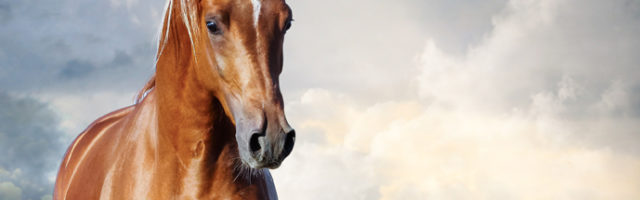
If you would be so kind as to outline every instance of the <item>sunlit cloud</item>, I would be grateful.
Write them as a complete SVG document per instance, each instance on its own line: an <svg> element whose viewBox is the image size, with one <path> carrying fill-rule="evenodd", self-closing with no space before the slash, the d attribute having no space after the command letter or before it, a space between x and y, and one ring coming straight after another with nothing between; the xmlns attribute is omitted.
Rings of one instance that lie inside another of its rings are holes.
<svg viewBox="0 0 640 200"><path fill-rule="evenodd" d="M493 27L478 44L470 47L465 54L450 54L440 48L434 40L428 39L415 65L420 73L412 76L418 82L417 99L383 101L370 105L360 103L348 94L330 89L309 89L298 100L289 103L287 111L302 133L308 133L309 140L303 140L281 169L273 171L282 198L293 199L304 198L315 190L332 192L318 198L361 199L529 199L634 199L640 197L640 151L638 147L640 124L638 89L638 58L629 54L640 50L639 40L634 35L640 32L636 4L622 1L610 2L533 1L511 0L503 10L492 17ZM615 14L597 11L616 10ZM602 31L616 22L615 28Z"/></svg>

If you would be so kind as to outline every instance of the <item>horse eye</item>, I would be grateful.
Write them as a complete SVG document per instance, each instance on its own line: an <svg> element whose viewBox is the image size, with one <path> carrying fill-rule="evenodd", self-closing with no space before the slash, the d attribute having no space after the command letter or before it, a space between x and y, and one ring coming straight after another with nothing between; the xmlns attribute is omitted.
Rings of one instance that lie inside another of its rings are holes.
<svg viewBox="0 0 640 200"><path fill-rule="evenodd" d="M290 29L292 25L292 21L294 20L288 20L285 25L284 30L286 31Z"/></svg>
<svg viewBox="0 0 640 200"><path fill-rule="evenodd" d="M215 21L207 21L206 24L207 27L212 34L216 35L220 35L222 33L221 29L220 29Z"/></svg>

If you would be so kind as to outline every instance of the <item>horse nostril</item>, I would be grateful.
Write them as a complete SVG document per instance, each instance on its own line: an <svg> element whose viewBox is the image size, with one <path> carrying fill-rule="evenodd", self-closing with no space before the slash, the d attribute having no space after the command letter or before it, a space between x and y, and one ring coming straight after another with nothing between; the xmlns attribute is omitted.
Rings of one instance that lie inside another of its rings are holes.
<svg viewBox="0 0 640 200"><path fill-rule="evenodd" d="M257 133L253 133L250 139L249 145L251 152L255 152L261 149L261 146L259 142L259 138L264 136L264 134Z"/></svg>
<svg viewBox="0 0 640 200"><path fill-rule="evenodd" d="M294 146L296 134L295 135L295 130L292 130L286 135L284 147L283 151L281 155L281 159L283 159L287 157L291 152Z"/></svg>

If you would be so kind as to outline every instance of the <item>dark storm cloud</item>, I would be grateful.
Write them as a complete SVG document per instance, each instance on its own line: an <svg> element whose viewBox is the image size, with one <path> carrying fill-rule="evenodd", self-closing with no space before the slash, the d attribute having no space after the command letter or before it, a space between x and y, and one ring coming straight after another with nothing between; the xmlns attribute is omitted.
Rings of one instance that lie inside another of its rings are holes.
<svg viewBox="0 0 640 200"><path fill-rule="evenodd" d="M12 15L11 14L11 9L10 5L3 2L0 2L0 23L6 22L6 21L10 20Z"/></svg>
<svg viewBox="0 0 640 200"><path fill-rule="evenodd" d="M55 113L49 109L49 104L30 98L20 98L10 94L22 95L53 92L52 99L69 93L91 91L110 91L125 92L137 90L151 74L153 70L156 27L160 20L163 1L107 1L73 0L51 1L32 0L10 1L0 0L0 83L0 162L0 199L40 199L51 194L53 184L50 179L55 173L63 153L69 142L77 133L62 134L59 128L60 124Z"/></svg>
<svg viewBox="0 0 640 200"><path fill-rule="evenodd" d="M0 197L8 195L2 193L9 193L8 187L12 185L21 190L22 199L39 199L52 193L52 183L49 179L49 173L57 168L59 161L62 157L65 144L68 139L63 136L58 130L58 123L56 119L56 115L48 109L47 105L30 98L16 98L0 91L0 152L2 152L2 156L0 156L0 183L5 184L7 191L0 190Z"/></svg>
<svg viewBox="0 0 640 200"><path fill-rule="evenodd" d="M133 63L133 59L130 55L123 51L118 50L116 52L113 60L112 63L117 66L129 65L129 64Z"/></svg>
<svg viewBox="0 0 640 200"><path fill-rule="evenodd" d="M63 92L77 84L73 79L93 80L83 84L96 90L115 90L108 85L116 78L121 86L116 89L138 88L152 72L154 61L154 39L161 16L162 1L109 1L69 0L52 2L44 1L26 0L16 1L0 2L0 23L4 24L0 31L0 87L5 90L22 92L55 91ZM115 68L126 68L125 74Z"/></svg>
<svg viewBox="0 0 640 200"><path fill-rule="evenodd" d="M64 78L70 79L78 77L85 77L90 73L95 70L95 66L94 66L90 63L86 61L74 60L70 60L65 66L60 73L60 76Z"/></svg>

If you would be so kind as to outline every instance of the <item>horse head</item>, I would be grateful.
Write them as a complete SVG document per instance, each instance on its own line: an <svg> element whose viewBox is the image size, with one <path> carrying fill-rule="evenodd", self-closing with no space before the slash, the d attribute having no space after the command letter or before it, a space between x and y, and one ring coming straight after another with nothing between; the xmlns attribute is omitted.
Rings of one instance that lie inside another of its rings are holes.
<svg viewBox="0 0 640 200"><path fill-rule="evenodd" d="M295 132L290 126L285 118L283 100L279 85L279 78L283 65L283 43L285 34L291 25L292 19L291 8L282 0L199 0L181 6L189 11L184 16L187 25L195 57L195 68L199 81L212 92L220 102L225 112L235 125L237 146L242 163L253 168L277 168L284 159L291 153L295 139Z"/></svg>

